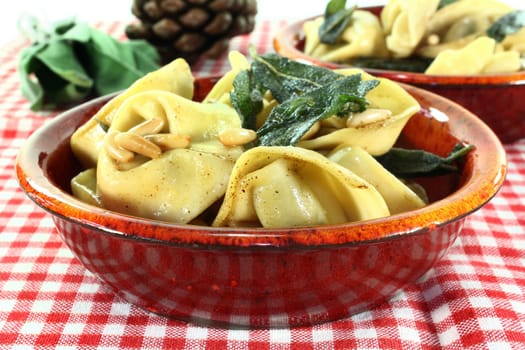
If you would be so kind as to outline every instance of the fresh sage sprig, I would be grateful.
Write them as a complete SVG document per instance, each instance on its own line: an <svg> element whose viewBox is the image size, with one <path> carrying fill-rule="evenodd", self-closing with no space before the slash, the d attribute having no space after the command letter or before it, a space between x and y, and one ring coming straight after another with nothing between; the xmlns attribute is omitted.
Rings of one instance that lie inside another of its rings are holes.
<svg viewBox="0 0 525 350"><path fill-rule="evenodd" d="M319 29L319 37L321 42L327 44L336 44L341 35L351 22L352 16L356 6L346 9L346 0L330 0L325 9L324 19Z"/></svg>
<svg viewBox="0 0 525 350"><path fill-rule="evenodd" d="M513 34L518 31L525 26L525 10L516 10L505 15L498 19L487 31L487 35L492 38L499 42L503 41L507 35Z"/></svg>
<svg viewBox="0 0 525 350"><path fill-rule="evenodd" d="M160 60L157 51L148 43L140 40L120 41L84 23L69 19L57 22L47 27L34 18L28 17L24 19L22 27L24 32L31 40L31 45L22 50L19 59L19 74L22 94L29 100L31 109L36 111L60 108L79 103L85 99L106 94L124 89L148 72L158 69Z"/></svg>
<svg viewBox="0 0 525 350"><path fill-rule="evenodd" d="M442 157L433 153L422 150L406 149L394 147L390 149L386 154L375 157L386 169L396 176L402 178L411 178L425 176L435 176L457 171L458 168L456 163L475 147L472 145L465 146L458 143L446 157Z"/></svg>

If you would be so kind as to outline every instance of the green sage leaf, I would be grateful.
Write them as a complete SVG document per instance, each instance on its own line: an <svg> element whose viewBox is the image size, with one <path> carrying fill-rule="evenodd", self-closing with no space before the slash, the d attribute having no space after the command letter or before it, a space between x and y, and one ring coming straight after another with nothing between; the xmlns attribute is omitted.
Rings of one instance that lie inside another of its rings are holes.
<svg viewBox="0 0 525 350"><path fill-rule="evenodd" d="M274 98L281 103L292 97L299 96L307 92L344 77L326 68L305 64L282 57L272 53L260 56L252 53L253 60L251 68L253 72L254 78L264 89L270 90Z"/></svg>
<svg viewBox="0 0 525 350"><path fill-rule="evenodd" d="M20 85L22 94L30 101L30 108L33 110L39 110L43 107L44 92L42 87L37 80L33 78L30 74L36 70L40 63L32 58L42 49L45 44L40 43L36 43L21 52L18 64L18 70L20 78Z"/></svg>
<svg viewBox="0 0 525 350"><path fill-rule="evenodd" d="M62 104L67 104L71 102L78 102L84 99L88 96L93 85L93 81L88 75L81 64L76 58L72 47L63 41L53 38L46 43L37 43L22 51L19 61L19 74L21 82L21 89L23 94L29 101L31 110L39 110L43 108L53 109Z"/></svg>
<svg viewBox="0 0 525 350"><path fill-rule="evenodd" d="M442 157L433 153L422 150L405 149L401 148L393 147L386 154L375 157L386 169L396 176L402 178L409 178L425 176L435 176L457 171L458 168L456 163L475 147L471 145L467 146L461 145L456 145L450 153L446 157Z"/></svg>
<svg viewBox="0 0 525 350"><path fill-rule="evenodd" d="M79 86L88 88L93 85L93 81L89 76L80 62L76 57L73 47L63 40L53 38L44 46L42 50L37 53L36 57L41 63L47 67L60 78Z"/></svg>
<svg viewBox="0 0 525 350"><path fill-rule="evenodd" d="M438 7L438 9L440 9L449 5L458 1L459 0L440 0Z"/></svg>
<svg viewBox="0 0 525 350"><path fill-rule="evenodd" d="M236 75L233 84L233 90L230 94L230 99L232 104L242 120L243 127L254 130L256 129L256 117L263 107L263 97L253 77L253 74L251 70L243 70Z"/></svg>
<svg viewBox="0 0 525 350"><path fill-rule="evenodd" d="M148 66L143 70L138 69L135 56L133 51L152 49L149 45L144 47L132 47L124 42L120 42L102 32L95 30L91 30L91 40L87 43L78 49L86 59L84 61L86 68L95 81L94 89L95 95L103 95L126 88L146 73L158 67L155 63ZM144 65L143 59L140 65Z"/></svg>
<svg viewBox="0 0 525 350"><path fill-rule="evenodd" d="M324 19L319 29L319 37L321 42L327 44L336 44L341 35L348 26L350 24L355 7L345 9L346 5L346 0L331 0L327 5L325 10Z"/></svg>
<svg viewBox="0 0 525 350"><path fill-rule="evenodd" d="M129 40L124 42L127 47L132 51L134 60L135 68L143 74L153 71L159 68L159 62L160 60L159 55L155 48L146 41L142 40L134 39L136 40Z"/></svg>
<svg viewBox="0 0 525 350"><path fill-rule="evenodd" d="M300 139L312 126L316 122L334 115L344 116L350 113L363 111L368 107L368 102L365 97L368 92L380 83L376 80L362 81L360 73L350 76L343 76L339 79L334 80L330 83L287 100L273 109L265 123L257 131L259 145L270 146L284 146L295 145Z"/></svg>
<svg viewBox="0 0 525 350"><path fill-rule="evenodd" d="M76 27L76 22L74 18L73 17L69 17L61 20L56 21L53 25L53 32L57 34L58 35L62 35L66 34ZM75 36L75 39L78 40L78 36ZM88 37L86 40L89 39Z"/></svg>
<svg viewBox="0 0 525 350"><path fill-rule="evenodd" d="M503 41L507 35L513 34L518 31L525 26L525 10L516 10L505 15L498 19L487 31L487 35L492 38L499 42Z"/></svg>
<svg viewBox="0 0 525 350"><path fill-rule="evenodd" d="M364 58L356 58L351 60L351 65L355 67L362 68L377 69L401 71L409 72L422 73L426 70L433 60L429 58L420 57L394 58L362 57Z"/></svg>
<svg viewBox="0 0 525 350"><path fill-rule="evenodd" d="M155 49L145 41L133 40L121 42L107 34L93 28L84 23L78 23L73 19L67 19L57 22L49 29L39 24L36 19L30 17L27 21L27 31L33 39L32 44L21 52L19 60L19 75L22 94L29 100L31 110L52 109L59 108L78 103L88 98L103 95L124 89L147 73L159 68L159 56Z"/></svg>

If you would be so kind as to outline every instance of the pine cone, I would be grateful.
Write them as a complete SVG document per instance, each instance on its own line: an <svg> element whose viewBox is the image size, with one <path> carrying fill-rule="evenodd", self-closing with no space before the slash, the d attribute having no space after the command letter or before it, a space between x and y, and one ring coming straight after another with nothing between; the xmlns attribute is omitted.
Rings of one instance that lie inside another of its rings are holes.
<svg viewBox="0 0 525 350"><path fill-rule="evenodd" d="M140 22L128 25L125 30L128 39L144 39L156 47L164 63L169 62L176 58L181 57L193 64L200 56L215 58L228 49L230 38L243 34L250 33L254 28L257 11L257 0L133 0L132 12Z"/></svg>

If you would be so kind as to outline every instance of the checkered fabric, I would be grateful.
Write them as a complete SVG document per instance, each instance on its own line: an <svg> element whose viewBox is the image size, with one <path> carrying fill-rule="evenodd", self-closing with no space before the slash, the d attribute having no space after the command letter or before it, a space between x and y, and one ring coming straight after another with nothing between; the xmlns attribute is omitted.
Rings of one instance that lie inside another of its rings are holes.
<svg viewBox="0 0 525 350"><path fill-rule="evenodd" d="M49 216L29 200L19 188L14 172L14 161L19 148L29 135L53 116L32 113L20 92L16 66L18 54L26 43L19 41L0 49L0 348L10 349L35 348L105 348L245 349L349 349L353 348L380 349L431 349L436 348L459 349L525 349L525 139L505 146L508 158L508 177L499 194L483 208L470 217L457 241L437 265L415 284L407 286L387 302L373 309L348 318L311 327L284 329L241 330L208 328L167 319L147 312L121 299L83 267L60 239ZM246 53L250 42L260 52L270 52L272 33L285 23L261 22L251 35L235 38L230 48ZM196 74L201 75L222 73L229 68L224 58L199 62L195 68ZM97 23L109 33L123 38L123 23Z"/></svg>

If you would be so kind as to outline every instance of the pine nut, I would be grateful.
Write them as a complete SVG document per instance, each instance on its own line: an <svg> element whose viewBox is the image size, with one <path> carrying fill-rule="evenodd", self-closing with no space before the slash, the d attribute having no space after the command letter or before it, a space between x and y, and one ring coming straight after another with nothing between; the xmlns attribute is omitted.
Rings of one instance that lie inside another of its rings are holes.
<svg viewBox="0 0 525 350"><path fill-rule="evenodd" d="M137 135L142 136L150 134L155 134L160 132L164 126L164 122L163 119L159 118L153 118L136 125L127 131L130 133L136 134Z"/></svg>
<svg viewBox="0 0 525 350"><path fill-rule="evenodd" d="M362 127L368 124L376 123L387 120L392 114L391 110L383 109L375 109L371 108L359 113L353 114L348 118L346 123L347 127Z"/></svg>
<svg viewBox="0 0 525 350"><path fill-rule="evenodd" d="M152 142L158 146L163 150L186 148L190 145L191 141L191 137L187 135L183 135L167 133L165 134L153 134L145 136L146 140L148 140Z"/></svg>
<svg viewBox="0 0 525 350"><path fill-rule="evenodd" d="M115 137L115 143L119 146L128 150L147 157L152 158L159 158L162 152L159 146L152 142L147 140L141 136L127 132L122 133L118 133Z"/></svg>
<svg viewBox="0 0 525 350"><path fill-rule="evenodd" d="M109 132L106 136L105 140L104 145L105 150L107 151L109 156L118 162L125 163L130 162L134 157L134 153L126 149L121 147L115 143L116 132L112 131L114 132Z"/></svg>
<svg viewBox="0 0 525 350"><path fill-rule="evenodd" d="M219 140L223 145L228 146L238 146L243 145L255 140L257 136L256 132L254 130L242 128L232 128L221 131L218 135Z"/></svg>
<svg viewBox="0 0 525 350"><path fill-rule="evenodd" d="M436 34L432 34L427 37L427 44L430 45L438 45L440 41L440 39L438 35Z"/></svg>
<svg viewBox="0 0 525 350"><path fill-rule="evenodd" d="M321 125L320 121L318 121L314 123L310 128L301 138L301 140L307 140L312 138L320 129Z"/></svg>

